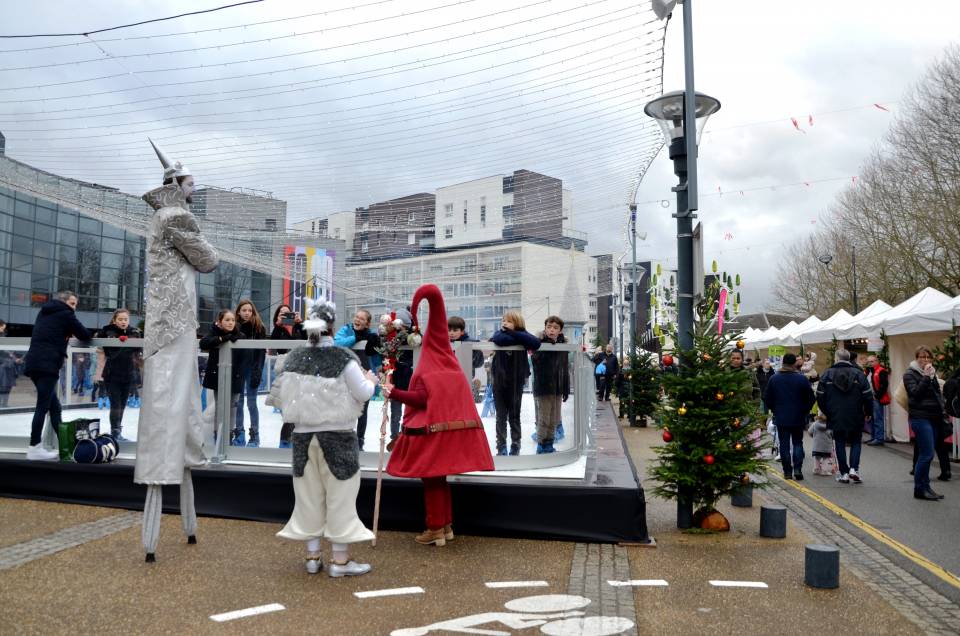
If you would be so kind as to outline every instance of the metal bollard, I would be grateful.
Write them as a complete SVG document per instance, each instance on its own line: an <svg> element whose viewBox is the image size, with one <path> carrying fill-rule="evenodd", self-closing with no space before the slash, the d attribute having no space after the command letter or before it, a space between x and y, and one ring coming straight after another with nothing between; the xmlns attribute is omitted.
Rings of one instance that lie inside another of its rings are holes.
<svg viewBox="0 0 960 636"><path fill-rule="evenodd" d="M739 487L731 493L731 504L735 507L745 507L749 508L753 506L753 501L752 497L753 493L753 488L752 484L747 484Z"/></svg>
<svg viewBox="0 0 960 636"><path fill-rule="evenodd" d="M766 504L761 506L760 531L760 536L771 538L782 538L786 537L787 522L787 511L785 506L777 504Z"/></svg>
<svg viewBox="0 0 960 636"><path fill-rule="evenodd" d="M834 546L815 544L805 545L805 573L804 578L805 584L813 588L832 589L839 587L839 549Z"/></svg>

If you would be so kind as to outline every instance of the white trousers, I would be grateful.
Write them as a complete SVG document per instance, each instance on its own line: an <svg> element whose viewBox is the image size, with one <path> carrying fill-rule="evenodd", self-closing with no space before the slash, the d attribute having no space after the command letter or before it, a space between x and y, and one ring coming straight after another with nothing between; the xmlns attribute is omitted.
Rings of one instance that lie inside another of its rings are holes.
<svg viewBox="0 0 960 636"><path fill-rule="evenodd" d="M296 500L295 507L290 519L277 536L288 539L303 541L316 538L324 538L333 543L346 544L372 540L374 535L359 519L356 509L356 501L359 490L361 475L359 470L347 480L338 480L329 469L318 441L314 436L308 450L308 457L303 476L292 478Z"/></svg>

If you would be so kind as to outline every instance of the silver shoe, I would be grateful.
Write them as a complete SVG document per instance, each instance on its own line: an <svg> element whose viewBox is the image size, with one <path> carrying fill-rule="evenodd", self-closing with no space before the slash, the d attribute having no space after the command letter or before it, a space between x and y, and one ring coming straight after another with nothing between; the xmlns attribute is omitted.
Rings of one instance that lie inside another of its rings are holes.
<svg viewBox="0 0 960 636"><path fill-rule="evenodd" d="M335 562L330 562L327 569L329 577L336 578L347 576L359 576L367 573L372 569L369 564L358 563L352 560L344 564L339 564Z"/></svg>
<svg viewBox="0 0 960 636"><path fill-rule="evenodd" d="M305 559L305 563L306 571L310 574L316 574L323 569L323 559L322 554L310 554Z"/></svg>

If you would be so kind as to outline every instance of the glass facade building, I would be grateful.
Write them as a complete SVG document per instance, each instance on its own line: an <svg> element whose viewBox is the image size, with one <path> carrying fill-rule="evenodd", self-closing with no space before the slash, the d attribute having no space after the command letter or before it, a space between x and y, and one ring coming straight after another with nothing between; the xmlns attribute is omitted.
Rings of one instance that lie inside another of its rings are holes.
<svg viewBox="0 0 960 636"><path fill-rule="evenodd" d="M145 239L62 206L0 186L0 317L12 324L32 324L36 316L36 309L62 289L70 289L78 294L78 316L87 327L106 324L115 307L126 306L137 318L143 314L143 280Z"/></svg>
<svg viewBox="0 0 960 636"><path fill-rule="evenodd" d="M144 310L145 256L146 238L51 202L0 185L0 318L10 324L12 334L26 335L36 319L37 309L60 290L69 289L78 294L78 317L85 326L92 328L106 325L116 307L127 307L131 311L133 325L142 320ZM270 308L272 280L270 275L251 270L235 263L223 261L216 271L198 275L198 317L202 332L206 331L220 309L235 307L239 298L251 298L259 308Z"/></svg>

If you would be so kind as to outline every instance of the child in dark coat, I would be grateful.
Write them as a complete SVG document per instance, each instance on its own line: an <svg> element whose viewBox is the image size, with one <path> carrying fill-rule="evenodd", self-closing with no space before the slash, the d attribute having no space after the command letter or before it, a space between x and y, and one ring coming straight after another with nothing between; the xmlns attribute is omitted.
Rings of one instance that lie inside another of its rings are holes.
<svg viewBox="0 0 960 636"><path fill-rule="evenodd" d="M520 414L524 385L531 372L526 351L505 350L494 353L491 369L496 415L496 433L497 455L507 455L506 442L506 428L509 420L511 439L510 455L519 455L521 433ZM498 346L508 346L519 345L528 350L536 351L540 346L540 340L525 330L525 321L518 311L509 311L504 314L502 321L502 328L491 337L491 341Z"/></svg>
<svg viewBox="0 0 960 636"><path fill-rule="evenodd" d="M216 322L212 325L210 334L201 339L199 345L200 349L208 352L208 359L202 386L213 391L214 399L212 403L216 404L216 394L218 389L219 375L219 347L226 342L234 342L243 337L238 328L235 313L228 309L219 311ZM229 423L231 430L230 445L240 445L234 433L233 429L236 418L236 403L239 396L242 379L239 351L235 351L233 355L230 402L231 406ZM216 437L216 424L214 433Z"/></svg>
<svg viewBox="0 0 960 636"><path fill-rule="evenodd" d="M532 353L533 378L533 391L537 414L537 454L555 453L554 441L558 424L561 420L561 404L568 399L570 388L568 354L564 351L540 351ZM563 320L556 316L549 316L545 321L544 331L540 335L540 344L555 344L566 343L562 330L564 325Z"/></svg>

